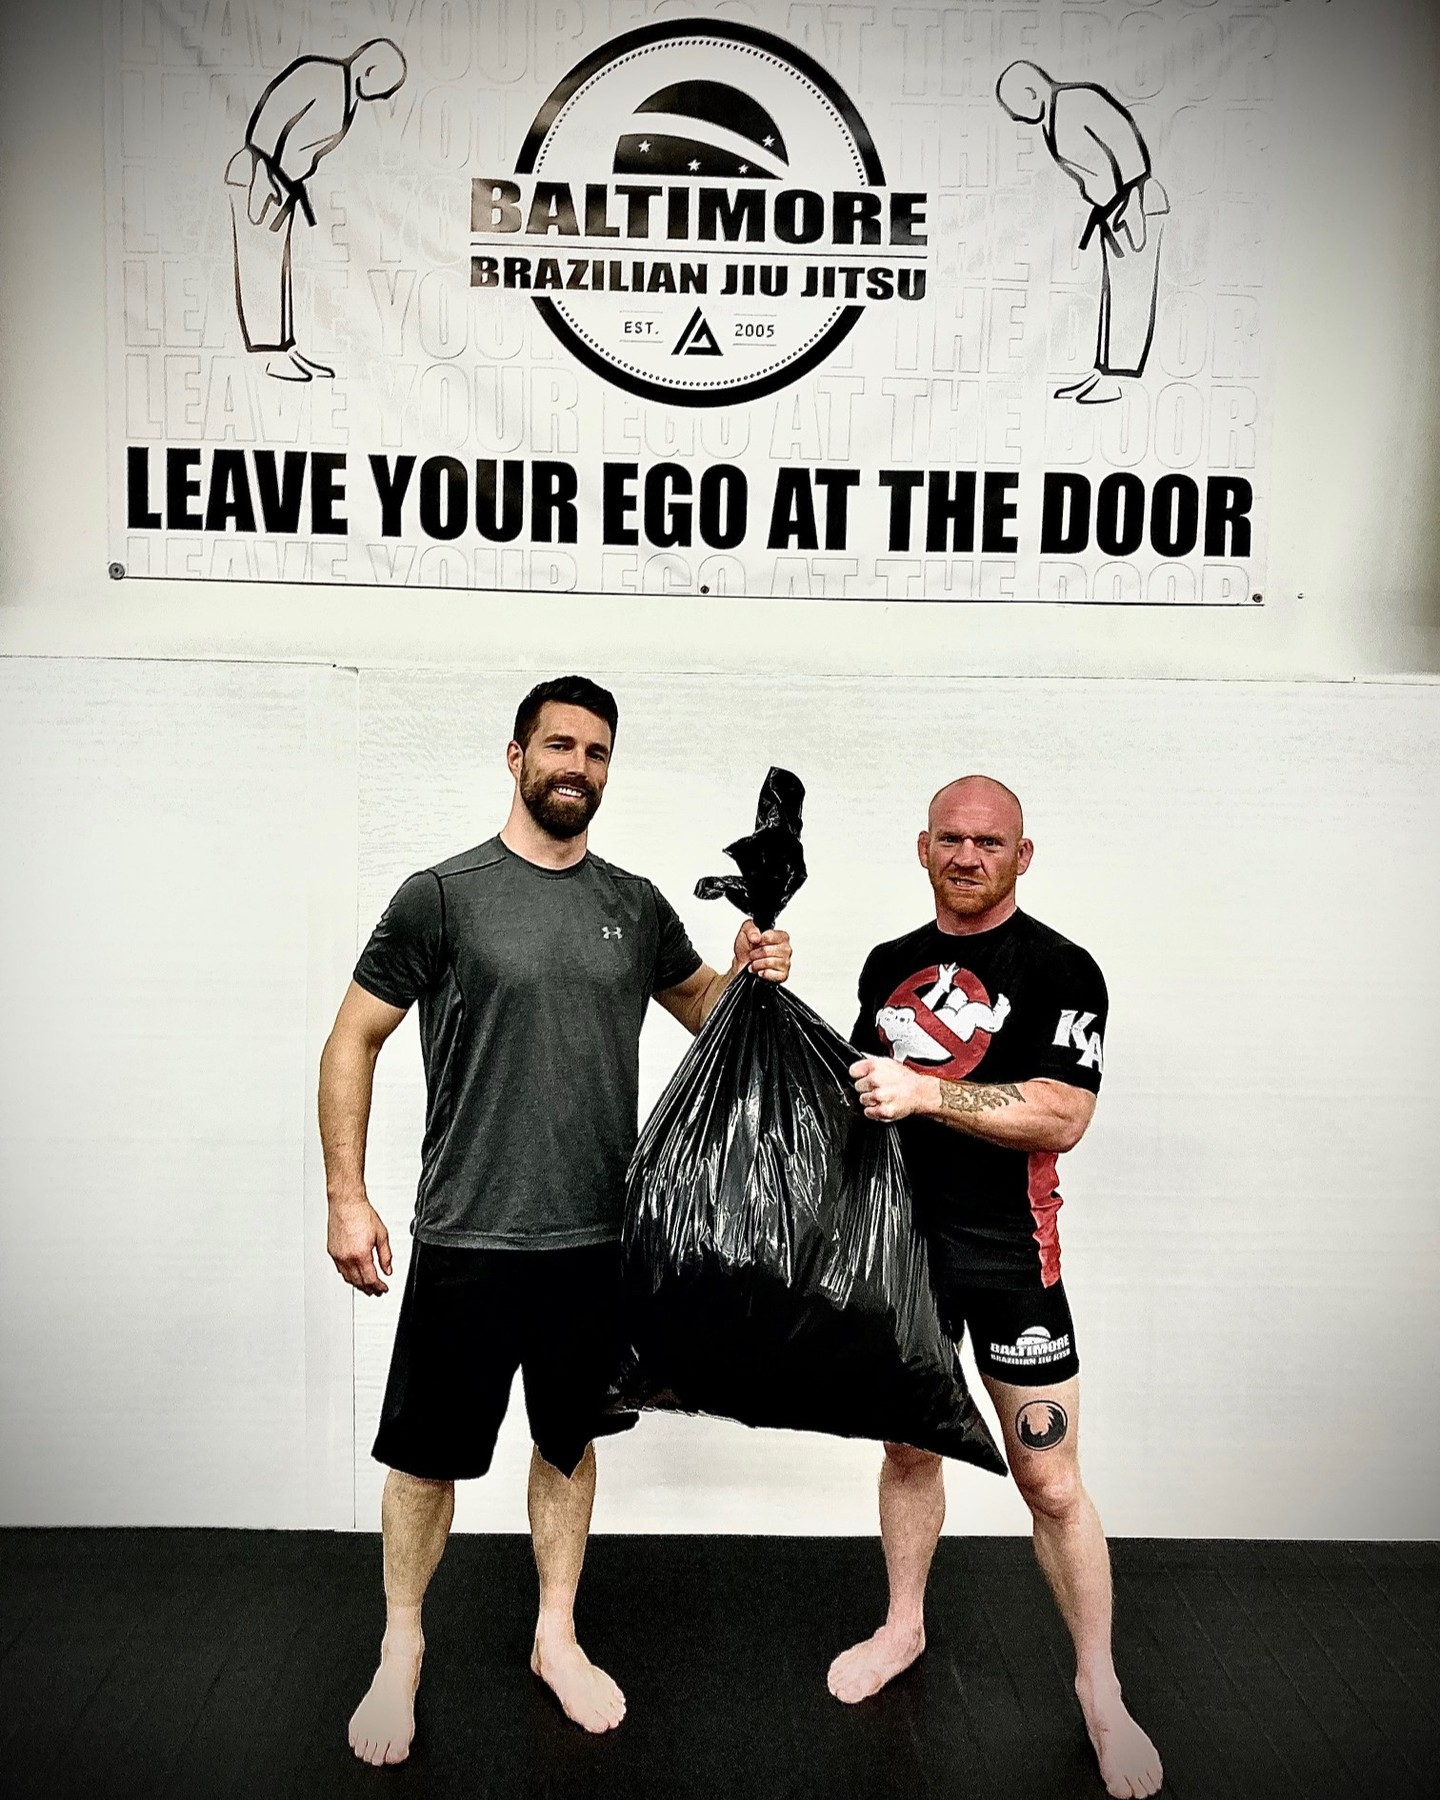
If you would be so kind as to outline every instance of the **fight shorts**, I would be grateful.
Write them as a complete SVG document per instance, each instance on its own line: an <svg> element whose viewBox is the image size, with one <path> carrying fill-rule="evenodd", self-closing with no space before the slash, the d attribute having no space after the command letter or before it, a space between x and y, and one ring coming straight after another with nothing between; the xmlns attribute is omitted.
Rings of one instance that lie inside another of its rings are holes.
<svg viewBox="0 0 1440 1800"><path fill-rule="evenodd" d="M569 1478L593 1438L627 1429L636 1422L634 1414L602 1414L619 1359L620 1249L618 1243L574 1248L497 1251L417 1243L413 1246L373 1455L382 1465L434 1481L474 1478L487 1472L518 1367L532 1439L543 1460Z"/></svg>
<svg viewBox="0 0 1440 1800"><path fill-rule="evenodd" d="M930 1271L943 1327L958 1345L968 1329L977 1368L984 1376L1018 1387L1045 1387L1065 1382L1080 1372L1073 1321L1062 1281L1047 1287L996 1287L971 1284L959 1279L932 1246Z"/></svg>

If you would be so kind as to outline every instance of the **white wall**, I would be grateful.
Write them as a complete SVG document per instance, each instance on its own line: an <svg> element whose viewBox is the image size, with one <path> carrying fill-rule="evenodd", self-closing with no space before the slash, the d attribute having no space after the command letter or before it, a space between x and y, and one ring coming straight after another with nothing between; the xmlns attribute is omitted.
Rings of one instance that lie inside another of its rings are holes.
<svg viewBox="0 0 1440 1800"><path fill-rule="evenodd" d="M1440 242L1440 14L1429 0L1255 0L1280 34L1274 154L1281 166L1274 429L1266 488L1270 522L1266 605L1248 611L848 604L530 597L519 605L491 595L109 581L106 576L104 434L98 422L105 388L101 0L9 0L0 70L0 407L0 653L310 658L358 665L431 663L550 668L551 646L563 643L572 662L628 669L748 669L763 631L765 667L778 672L1343 676L1440 668L1440 593L1435 552L1440 493L1436 245ZM773 25L790 17L785 4L608 5L582 0L586 20L719 10ZM875 29L893 28L894 6L879 0ZM1063 0L1015 0L1019 13ZM1172 12L1192 0L1158 0Z"/></svg>
<svg viewBox="0 0 1440 1800"><path fill-rule="evenodd" d="M0 72L0 811L8 859L0 894L0 1518L29 1521L374 1525L375 1474L367 1454L395 1303L351 1303L320 1252L323 1187L310 1120L316 1055L357 941L403 873L493 830L507 798L499 755L517 693L562 665L612 675L626 724L596 847L657 877L718 957L723 917L683 898L748 815L766 763L789 760L810 783L811 884L794 905L798 990L846 1028L862 949L924 913L908 846L923 796L960 765L992 767L1024 792L1040 848L1026 902L1100 955L1117 1001L1100 1120L1069 1170L1063 1235L1086 1367L1086 1464L1111 1529L1163 1533L1435 1535L1437 1470L1436 1182L1426 1133L1437 1071L1435 759L1440 660L1440 112L1440 12L1427 0L1256 0L1280 30L1283 207L1266 604L1248 611L667 601L108 581L106 575L101 0L10 0ZM606 1529L869 1530L869 1450L670 1420L607 1446L599 1522ZM392 1228L409 1213L422 1093L411 1025L382 1060L371 1174ZM513 1422L497 1479L465 1495L463 1524L518 1527L520 1438ZM1002 1484L965 1472L954 1477L956 1529L1019 1529L1019 1508ZM656 1020L644 1048L648 1096L681 1050L676 1029Z"/></svg>
<svg viewBox="0 0 1440 1800"><path fill-rule="evenodd" d="M796 990L848 1031L863 951L926 915L912 839L926 795L961 766L992 769L1020 790L1038 849L1023 901L1097 954L1113 992L1105 1091L1092 1133L1063 1166L1062 1243L1085 1369L1085 1465L1111 1531L1160 1535L1433 1536L1440 1525L1440 1250L1430 1138L1440 1039L1440 969L1433 950L1440 686L1414 683L1292 685L1075 681L940 682L616 677L623 723L596 848L658 880L712 959L723 956L734 915L689 893L748 820L768 760L792 765L808 783L808 884L791 907ZM390 1298L354 1301L320 1255L324 1193L307 1139L316 1054L357 944L405 873L491 834L508 800L502 752L522 676L13 661L0 664L0 821L8 849L0 1067L0 1518L21 1521L375 1525L379 1470L368 1458L407 1250L424 1097L413 1021L382 1054L371 1134L370 1184L402 1257ZM703 1422L654 1420L604 1447L599 1529L819 1532L873 1530L873 1449ZM516 1410L493 1477L463 1490L461 1527L518 1530L523 1523L524 1414ZM1004 1483L960 1469L952 1477L952 1530L1020 1530L1020 1506ZM680 1029L662 1016L646 1027L644 1105L684 1049Z"/></svg>
<svg viewBox="0 0 1440 1800"><path fill-rule="evenodd" d="M0 663L0 833L7 871L0 892L0 1241L0 1517L28 1522L274 1525L336 1522L324 1498L350 1454L349 1321L307 1301L323 1251L324 1190L306 1143L315 1061L354 947L355 678L324 669L10 660Z"/></svg>

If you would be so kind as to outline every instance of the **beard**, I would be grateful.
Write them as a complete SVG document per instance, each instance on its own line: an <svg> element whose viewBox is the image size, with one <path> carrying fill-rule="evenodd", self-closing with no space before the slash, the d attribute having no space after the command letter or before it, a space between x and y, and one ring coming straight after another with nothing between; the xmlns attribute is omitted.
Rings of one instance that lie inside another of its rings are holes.
<svg viewBox="0 0 1440 1800"><path fill-rule="evenodd" d="M960 887L948 881L943 873L930 869L930 879L936 895L947 909L962 918L978 916L988 911L1014 891L1018 878L1018 869L1001 870L991 875L976 876L977 885Z"/></svg>
<svg viewBox="0 0 1440 1800"><path fill-rule="evenodd" d="M535 823L550 836L563 840L572 839L586 830L600 803L600 791L584 777L550 776L527 772L522 764L519 788L522 801ZM583 798L572 798L556 791L562 786L583 789Z"/></svg>

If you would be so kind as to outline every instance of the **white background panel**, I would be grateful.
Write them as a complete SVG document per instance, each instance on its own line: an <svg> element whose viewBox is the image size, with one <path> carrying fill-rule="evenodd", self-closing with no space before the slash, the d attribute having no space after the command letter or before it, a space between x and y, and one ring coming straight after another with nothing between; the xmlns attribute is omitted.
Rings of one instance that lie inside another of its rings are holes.
<svg viewBox="0 0 1440 1800"><path fill-rule="evenodd" d="M912 838L928 791L962 767L990 767L1022 791L1038 848L1024 903L1096 952L1113 989L1106 1090L1093 1132L1065 1168L1064 1257L1084 1354L1086 1470L1111 1530L1184 1534L1437 1535L1440 1253L1432 1144L1440 979L1433 939L1440 687L1382 678L1439 665L1435 250L1440 238L1440 13L1429 0L1256 4L1282 36L1272 155L1283 218L1271 244L1277 335L1266 601L1248 611L736 602L110 581L105 572L105 446L94 408L106 385L103 0L13 0L0 67L0 823L7 855L0 897L0 1521L375 1525L379 1475L368 1457L397 1299L352 1302L323 1255L323 1175L313 1121L315 1062L358 944L403 874L490 834L509 800L501 753L518 693L560 665L613 670L624 714L614 782L596 831L597 850L658 880L712 961L724 958L732 915L687 897L747 822L767 763L788 761L808 780L811 883L792 906L797 990L846 1030L863 950L925 915ZM677 1419L602 1446L601 1529L873 1530L873 1450ZM381 1059L369 1177L404 1264L424 1102L413 1020ZM463 1494L461 1526L519 1528L525 1447L522 1414L508 1421L494 1479ZM1020 1530L1025 1518L1004 1483L956 1472L951 1529ZM684 1045L663 1016L646 1027L642 1103L649 1104ZM686 9L779 24L764 6L701 0ZM1279 680L1378 675L1362 686ZM1082 674L1147 680L980 680Z"/></svg>
<svg viewBox="0 0 1440 1800"><path fill-rule="evenodd" d="M305 1138L315 1082L307 1000L338 919L353 942L354 853L337 861L331 816L354 810L354 677L316 668L27 661L0 662L0 832L8 854L0 905L4 1006L0 1018L0 1517L7 1522L272 1525L334 1520L322 1497L338 1480L350 1518L348 1306L325 1381L339 1393L346 1434L324 1462L307 1463L306 1231L302 1198ZM311 1336L335 1338L333 1308L319 1303Z"/></svg>
<svg viewBox="0 0 1440 1800"><path fill-rule="evenodd" d="M724 960L735 915L690 893L748 821L771 757L807 779L810 882L790 908L798 991L847 1031L864 949L926 915L913 838L929 790L962 768L989 768L1020 789L1038 847L1025 904L1095 951L1113 990L1106 1088L1094 1129L1065 1165L1064 1259L1084 1356L1088 1479L1114 1532L1399 1537L1435 1534L1438 1240L1430 1140L1440 998L1432 938L1440 688L1415 684L1285 686L1106 682L805 682L648 676L617 679L623 721L596 849L657 879L710 959ZM0 817L10 855L1 911L7 1004L0 1018L0 1516L14 1521L374 1525L380 1473L368 1456L405 1264L424 1098L413 1020L381 1059L368 1174L400 1253L389 1299L354 1302L323 1256L323 1180L313 1132L314 1063L359 941L405 873L491 834L509 798L501 754L524 676L13 660L4 664ZM697 1421L664 1420L605 1445L597 1526L607 1530L866 1531L873 1528L873 1448ZM463 1491L461 1528L520 1529L526 1433L517 1407L490 1478ZM955 1472L951 1529L1022 1530L1025 1518L1004 1483ZM646 1030L643 1104L648 1106L684 1047L680 1028L658 1016Z"/></svg>
<svg viewBox="0 0 1440 1800"><path fill-rule="evenodd" d="M785 916L797 944L795 988L844 1031L853 1023L855 973L870 943L920 922L929 896L913 845L929 791L966 768L993 771L1020 791L1038 852L1021 890L1026 907L1094 951L1113 995L1105 1093L1091 1135L1062 1166L1064 1259L1085 1365L1085 1465L1109 1528L1130 1534L1427 1536L1436 1528L1437 1343L1433 1317L1440 1263L1428 1129L1440 1015L1433 941L1440 691L1428 686L794 680L628 677L616 682L622 713L613 777L593 838L598 852L659 882L712 962L725 955L734 914L690 897L695 877L724 867L719 846L747 828L768 761L791 765L809 784L805 837L812 878ZM366 673L361 679L360 912L363 933L407 872L490 835L509 801L502 751L523 675ZM873 1529L872 1450L696 1422L664 1421L603 1447L600 1528L826 1532ZM393 1229L409 1217L424 1103L409 1022L382 1058L372 1130L371 1189ZM379 1475L367 1458L396 1308L394 1298L357 1306L357 1519L372 1522ZM520 1529L525 1445L517 1411L491 1479L462 1493L461 1528ZM951 1530L1019 1530L1025 1518L1007 1487L963 1471L952 1479ZM678 1026L660 1016L645 1031L642 1111L684 1047Z"/></svg>

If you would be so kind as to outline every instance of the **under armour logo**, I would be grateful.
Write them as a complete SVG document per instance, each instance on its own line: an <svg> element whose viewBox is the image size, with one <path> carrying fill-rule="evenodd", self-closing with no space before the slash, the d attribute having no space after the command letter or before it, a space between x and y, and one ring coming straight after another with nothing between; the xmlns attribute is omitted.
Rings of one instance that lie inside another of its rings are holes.
<svg viewBox="0 0 1440 1800"><path fill-rule="evenodd" d="M612 926L607 925L602 927L602 937L608 941L610 938L621 939L623 935L621 926Z"/></svg>
<svg viewBox="0 0 1440 1800"><path fill-rule="evenodd" d="M1096 1017L1094 1012L1079 1012L1073 1008L1061 1012L1052 1042L1055 1047L1072 1047L1081 1052L1080 1066L1088 1068L1093 1067L1103 1072L1103 1051L1100 1031L1089 1031Z"/></svg>

